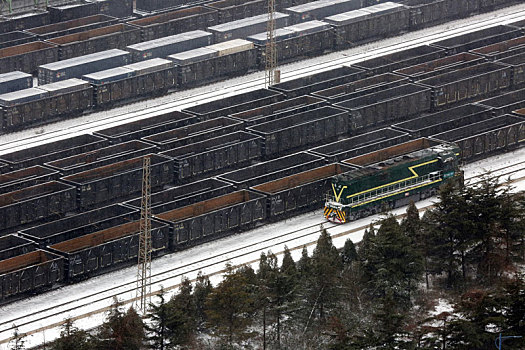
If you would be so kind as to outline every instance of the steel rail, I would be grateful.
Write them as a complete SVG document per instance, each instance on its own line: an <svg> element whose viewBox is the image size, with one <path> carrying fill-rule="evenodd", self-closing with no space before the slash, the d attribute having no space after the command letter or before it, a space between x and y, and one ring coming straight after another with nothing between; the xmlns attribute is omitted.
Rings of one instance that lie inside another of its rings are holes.
<svg viewBox="0 0 525 350"><path fill-rule="evenodd" d="M14 141L0 143L0 154L8 153L16 150L23 149L39 144L52 142L79 134L88 133L134 120L144 119L158 114L181 110L195 105L212 101L232 95L255 90L262 87L264 83L263 73L259 72L260 77L245 82L229 85L218 90L199 93L171 102L119 114L109 116L96 120L73 126L47 132L42 134L19 138ZM377 57L446 39L470 32L519 20L525 19L525 9L515 11L516 7L524 7L525 5L517 5L506 9L510 11L465 25L460 27L426 35L410 40L403 40L404 34L395 38L402 42L366 51L359 54L330 60L322 63L308 63L319 59L306 60L301 68L282 73L282 81L288 80L329 70L345 64L354 64L370 58ZM404 35L412 35L417 32L410 32ZM107 115L111 110L101 112ZM224 81L217 83L224 85ZM52 126L52 123L44 127Z"/></svg>
<svg viewBox="0 0 525 350"><path fill-rule="evenodd" d="M194 273L206 268L226 263L234 259L238 259L260 251L267 251L276 246L280 246L310 236L316 232L301 233L323 225L328 230L341 226L340 225L328 223L323 219L317 223L270 238L246 245L232 250L171 269L151 275L157 279L152 280L152 285L179 279L183 276L189 273ZM123 284L92 293L91 294L31 313L0 322L0 326L9 326L0 330L0 334L13 331L15 327L23 327L55 317L68 314L69 312L98 303L113 299L127 293L133 292L135 288L129 288L116 292L116 290L127 286L134 286L137 281L131 281ZM525 161L515 163L474 176L465 179L465 181L469 181L487 174L498 172L525 163ZM250 250L234 256L229 256L229 254L254 247L266 243L265 247L259 247L254 250ZM498 177L507 176L525 170L525 166L499 175ZM369 226L369 223L345 232L348 234L362 230ZM45 327L37 327L37 329L21 332L25 334L32 334L37 333L45 329ZM78 315L74 316L75 320L95 314L95 312L91 311ZM29 317L37 315L51 311L52 313L32 320L28 320ZM163 289L168 290L176 288L180 283L176 283L173 285L168 285ZM177 272L193 265L199 265L198 267L182 272ZM119 300L124 304L133 302L134 298L124 300ZM8 337L0 340L0 344L7 342L12 338ZM106 296L97 298L98 295L114 291L114 292ZM521 181L524 177L511 180L510 183ZM420 208L420 211L431 208L432 205ZM96 310L103 312L108 308L103 307ZM56 312L57 308L65 308L65 309ZM481 181L471 183L473 186ZM20 319L24 322L16 324ZM175 274L164 277L162 275ZM154 294L158 293L158 290L151 293ZM275 240L279 242L268 243ZM337 237L342 236L339 233ZM91 300L88 298L96 298ZM75 304L81 302L81 304Z"/></svg>

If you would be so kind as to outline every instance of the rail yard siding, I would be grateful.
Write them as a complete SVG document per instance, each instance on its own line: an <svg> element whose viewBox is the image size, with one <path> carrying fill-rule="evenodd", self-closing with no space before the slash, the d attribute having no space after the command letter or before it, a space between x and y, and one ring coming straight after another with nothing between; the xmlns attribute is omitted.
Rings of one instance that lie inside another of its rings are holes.
<svg viewBox="0 0 525 350"><path fill-rule="evenodd" d="M52 245L49 248L58 254L62 255L68 260L68 271L67 278L70 280L81 279L108 271L118 267L136 264L139 247L140 221L136 221L89 234ZM169 225L152 220L151 225L152 255L157 256L165 254L169 248Z"/></svg>
<svg viewBox="0 0 525 350"><path fill-rule="evenodd" d="M76 187L78 194L78 207L82 209L86 209L101 205L110 201L116 201L120 198L140 192L142 189L142 157L139 157L114 163L94 169L71 175L62 178L62 181L69 183ZM148 155L151 159L151 184L152 188L157 188L173 182L174 177L173 160L163 156L155 154Z"/></svg>
<svg viewBox="0 0 525 350"><path fill-rule="evenodd" d="M63 140L57 141L34 147L14 152L0 156L0 160L8 164L12 170L16 170L34 165L41 165L47 162L97 149L97 148L107 146L109 143L107 139L92 135L85 134Z"/></svg>
<svg viewBox="0 0 525 350"><path fill-rule="evenodd" d="M319 167L326 164L325 158L304 152L300 152L287 156L281 157L277 159L260 163L247 167L220 175L218 178L231 183L240 188L247 188L255 185L274 180L308 170Z"/></svg>
<svg viewBox="0 0 525 350"><path fill-rule="evenodd" d="M6 193L0 195L0 232L5 230L39 221L57 217L71 211L75 211L77 207L75 198L76 194L74 187L55 181L45 183Z"/></svg>
<svg viewBox="0 0 525 350"><path fill-rule="evenodd" d="M0 217L11 220L0 223L0 236L16 233L32 244L0 239L0 268L8 260L41 250L46 253L55 252L62 266L42 264L37 255L24 269L38 266L38 274L9 277L19 287L2 289L2 302L63 283L67 283L135 263L136 259L143 156L150 155L153 161L153 204L156 255L212 240L276 219L285 218L321 205L331 176L351 171L379 158L386 161L414 148L422 149L453 139L460 145L463 158L467 161L520 146L525 140L523 111L517 110L525 101L520 70L523 66L522 35L516 36L517 25L500 27L441 44L443 48L424 46L278 84L268 89L262 89L191 107L182 112L158 112L152 117L27 150L0 156L0 174L11 172L7 177L0 176ZM119 66L115 71L90 74L80 86L94 90L89 109L133 100L137 97L129 92L150 96L162 90L183 88L191 82L179 80L184 62L200 63L198 80L204 84L216 71L213 60L224 56L231 64L235 54L254 50L238 42L231 42L199 54L184 54L172 62L162 59L142 61L139 65ZM462 91L494 72L506 73L488 80L489 90L470 97L481 102L457 107L457 101L436 105L438 84L422 85L437 79ZM178 17L159 15L160 23L148 20L138 29L128 22L71 33L71 38L89 33L96 33L86 41L124 33L110 28L125 28L142 42L151 28L160 28ZM286 40L293 45L328 30L333 34L336 29L321 22L307 23L303 27L289 26ZM81 91L70 87L42 85L34 93L48 98ZM175 81L170 85L158 85L165 79L157 73L170 69ZM303 41L304 50L293 53L299 55L321 49L307 41ZM488 46L498 42L504 40L499 53L490 56ZM477 8L461 7L461 14L492 4L479 1ZM223 74L234 75L253 64L252 55L249 64ZM15 99L5 99L3 113L14 106ZM139 75L148 83L143 89L133 82ZM244 7L234 1L226 1L233 12ZM60 273L42 285L43 274ZM18 120L22 128L25 122L38 122L22 115ZM20 104L39 102L28 94ZM414 11L409 11L409 30L413 27ZM302 39L294 38L293 28L304 34ZM438 4L453 10L451 1ZM499 94L500 100L487 100L492 94ZM467 2L457 0L457 10ZM429 135L436 139L412 139ZM64 41L59 48L64 48L71 43ZM442 20L437 16L423 21ZM63 96L61 105L70 103ZM263 56L259 48L257 60Z"/></svg>
<svg viewBox="0 0 525 350"><path fill-rule="evenodd" d="M258 222L265 220L267 214L266 209L265 196L246 190L242 190L159 214L154 217L170 223L172 227L172 242L174 249L178 249L221 237L253 226Z"/></svg>
<svg viewBox="0 0 525 350"><path fill-rule="evenodd" d="M52 38L90 30L114 24L118 22L117 18L105 15L97 14L98 15L88 16L73 20L51 24L44 26L37 27L26 30L27 33L30 33L40 39L50 39Z"/></svg>
<svg viewBox="0 0 525 350"><path fill-rule="evenodd" d="M507 150L515 148L519 146L525 142L525 119L523 118L510 115L504 115L475 123L432 136L435 139L447 141L453 141L458 144L461 149L461 154L463 159L468 160L485 157L499 150Z"/></svg>
<svg viewBox="0 0 525 350"><path fill-rule="evenodd" d="M443 132L465 125L491 118L493 115L493 110L479 105L469 104L434 113L404 122L392 125L394 128L408 133L413 137L427 137L434 134Z"/></svg>
<svg viewBox="0 0 525 350"><path fill-rule="evenodd" d="M337 164L328 165L265 183L251 187L252 190L262 193L266 196L267 203L269 210L268 214L271 219L275 219L317 207L324 202L326 191L331 181L331 177L354 169L353 167Z"/></svg>
<svg viewBox="0 0 525 350"><path fill-rule="evenodd" d="M525 108L525 89L521 89L503 94L496 97L491 98L475 102L475 104L483 107L491 109L492 113L496 116L505 114L509 114L518 109Z"/></svg>
<svg viewBox="0 0 525 350"><path fill-rule="evenodd" d="M28 253L37 249L38 245L34 241L21 237L12 234L6 236L0 237L0 261L4 260L9 259L16 256Z"/></svg>
<svg viewBox="0 0 525 350"><path fill-rule="evenodd" d="M183 205L177 204L180 203L192 204L203 200L233 192L235 188L231 183L213 178L209 178L197 181L193 181L187 184L181 185L157 192L151 195L151 203L152 213L158 213L166 211L168 210L162 208L167 205L175 207ZM141 205L141 197L137 198L123 203L123 204L132 208L140 209Z"/></svg>
<svg viewBox="0 0 525 350"><path fill-rule="evenodd" d="M408 141L410 137L408 133L386 128L352 137L314 148L311 149L307 152L321 156L332 162L336 162L359 155L400 143Z"/></svg>
<svg viewBox="0 0 525 350"><path fill-rule="evenodd" d="M178 180L182 180L201 177L221 170L239 166L261 158L262 154L262 150L263 138L244 132L240 131L225 135L173 149L160 153L161 154L173 158L175 162L175 176Z"/></svg>
<svg viewBox="0 0 525 350"><path fill-rule="evenodd" d="M15 191L23 188L40 184L54 180L58 180L59 175L58 171L36 165L38 166L29 167L0 175L0 194Z"/></svg>
<svg viewBox="0 0 525 350"><path fill-rule="evenodd" d="M96 1L98 12L92 16L32 29L37 34L30 34L32 42L0 49L1 61L6 70L19 69L33 73L37 66L97 53L112 48L133 50L133 61L139 61L155 56L164 57L175 52L188 56L184 61L175 61L175 67L167 72L139 77L131 77L103 86L92 84L94 91L78 98L63 96L60 112L44 107L48 102L40 101L30 105L11 106L12 110L5 113L7 117L0 116L0 132L8 132L65 118L98 108L103 108L165 93L169 90L189 88L263 68L266 35L249 32L260 24L247 8L253 5L260 6L263 2L220 1L204 6L196 6L116 23L117 18L111 16L112 12L119 12L118 17L125 16L131 2L126 0L121 2ZM327 2L322 1L301 5L303 1L281 5L292 13L301 14L296 21L278 16L278 20L284 20L277 36L281 62L337 49L342 45L352 45L419 28L420 22L413 22L413 16L420 14L424 6L440 6L446 9L430 20L439 22L447 18L462 17L474 12L489 10L513 2L505 0L497 3L478 0L438 0L431 2L406 1L401 4L390 2L377 4L372 1L356 2L360 9L331 16L332 9L342 10L354 1ZM492 59L505 57L525 52L519 43L524 34L519 22L512 25L499 26L435 43L438 47L424 46L355 64L369 75L388 72L459 52L480 50L479 54ZM218 41L237 36L249 36L257 48L227 55L193 56L188 50ZM325 81L324 88L313 76L312 85L297 91L287 91L286 85L276 84L275 89L283 88L288 97L295 97L340 84L335 81ZM230 22L221 24L223 30L213 34L202 31L208 29L211 33L221 20L220 15L225 11L243 19L237 24ZM453 66L445 67L452 58L447 58L438 66L423 73L419 79L450 71ZM509 52L493 54L486 45L498 44L502 39L507 42ZM470 54L464 53L457 66L474 64L476 59L464 59ZM21 35L6 35L4 42L9 45ZM202 32L204 42L198 42L200 38L187 36L196 31ZM516 83L522 83L518 78L521 62L515 62ZM351 83L354 79L341 72L337 77ZM180 41L167 43L167 38L179 37ZM343 39L344 35L356 35L361 37ZM293 9L293 5L298 5L299 13ZM66 11L79 11L75 7Z"/></svg>
<svg viewBox="0 0 525 350"><path fill-rule="evenodd" d="M55 284L60 283L64 280L64 259L57 255L47 251L39 250L38 250L0 261L0 296L2 300L14 297L37 290L48 288Z"/></svg>
<svg viewBox="0 0 525 350"><path fill-rule="evenodd" d="M107 228L117 226L123 223L134 221L140 219L140 214L138 209L129 207L119 204L112 205L73 215L44 224L22 229L18 231L20 235L38 244L41 248L75 238Z"/></svg>

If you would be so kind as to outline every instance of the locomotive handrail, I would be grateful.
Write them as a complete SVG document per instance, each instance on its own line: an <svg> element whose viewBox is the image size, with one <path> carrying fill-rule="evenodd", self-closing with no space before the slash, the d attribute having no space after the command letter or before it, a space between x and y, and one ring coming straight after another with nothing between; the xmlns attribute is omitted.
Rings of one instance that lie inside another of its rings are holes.
<svg viewBox="0 0 525 350"><path fill-rule="evenodd" d="M355 196L351 196L348 203L341 205L344 206L351 206L367 201L371 200L378 197L388 196L390 194L397 192L401 192L412 187L418 186L426 182L430 183L435 181L442 180L442 171L438 171L420 176L387 186L382 187L372 190L361 193ZM332 195L328 194L326 197L326 203L341 203Z"/></svg>
<svg viewBox="0 0 525 350"><path fill-rule="evenodd" d="M427 174L413 178L388 186L383 187L373 190L365 192L356 196L350 197L349 205L353 205L369 200L387 195L393 193L402 191L405 189L419 185L425 182L433 182L442 179L442 171L438 171Z"/></svg>

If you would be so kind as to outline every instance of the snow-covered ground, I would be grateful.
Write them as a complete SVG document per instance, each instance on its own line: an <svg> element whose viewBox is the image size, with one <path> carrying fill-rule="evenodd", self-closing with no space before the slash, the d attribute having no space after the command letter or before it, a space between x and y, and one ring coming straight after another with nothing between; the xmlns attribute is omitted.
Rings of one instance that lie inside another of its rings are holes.
<svg viewBox="0 0 525 350"><path fill-rule="evenodd" d="M43 143L54 141L144 118L171 110L179 110L209 101L218 99L241 92L245 92L264 87L264 72L258 72L244 76L216 83L193 89L175 92L158 98L130 104L109 110L93 113L83 116L0 136L0 154L6 153ZM525 3L468 18L413 32L360 46L354 48L317 57L307 60L280 66L282 82L316 72L335 68L344 64L353 64L369 58L380 56L386 53L394 52L444 39L452 36L485 28L525 19Z"/></svg>
<svg viewBox="0 0 525 350"><path fill-rule="evenodd" d="M263 226L256 229L165 256L153 261L152 270L153 292L162 286L170 291L175 291L182 275L191 279L195 278L199 270L208 275L213 283L217 283L227 262L236 265L251 263L256 267L261 252L271 250L280 257L286 244L291 250L295 260L299 259L302 247L306 245L311 254L319 234L319 225L324 222L321 209L280 222ZM113 302L108 296L117 295L120 300L129 300L135 298L135 292L131 290L136 277L136 268L132 267L90 279L82 283L64 287L50 292L0 307L0 350L7 349L7 344L3 341L11 336L13 324L18 325L20 333L29 333L26 345L33 346L56 338L59 334L59 326L66 317L78 318L74 325L87 329L101 323L105 317L104 311ZM262 87L265 73L259 72L253 74L195 89L177 92L156 99L130 104L122 107L19 132L0 136L0 154L20 148L25 148L30 140L41 140L48 143L51 135L56 136L55 140L107 127L107 121L111 119L112 125L143 118L157 111L162 111L169 106L177 110L210 100L233 94L240 91ZM284 81L306 74L319 67L329 69L342 64L354 63L394 49L398 51L406 48L441 39L444 32L448 35L469 30L479 29L481 21L487 27L525 18L525 3L509 8L384 40L351 49L280 67ZM469 178L485 171L511 165L525 160L525 148L511 153L503 154L465 166L465 177ZM336 247L342 247L346 239L350 238L355 242L361 241L364 229L371 221L378 220L380 216L372 216L367 218L339 226L327 225ZM431 199L417 203L418 207L429 206L435 199ZM525 190L525 180L515 184L518 190ZM525 177L525 170L513 174L513 178ZM41 321L34 320L57 312L61 313ZM395 209L394 214L403 214L406 208ZM92 296L95 291L108 290L102 295ZM125 282L130 283L124 288L119 286ZM501 19L511 14L512 19ZM40 312L34 316L27 315L35 312ZM284 237L277 237L286 233L290 233ZM506 173L510 168L498 173Z"/></svg>
<svg viewBox="0 0 525 350"><path fill-rule="evenodd" d="M158 291L161 285L171 293L176 290L182 275L194 280L199 270L208 275L213 283L219 282L227 261L233 265L250 264L257 268L260 253L270 250L281 257L285 244L289 247L295 260L299 259L302 248L306 246L311 254L319 234L320 224L325 223L336 247L342 247L348 237L355 242L360 241L365 229L370 223L379 219L379 215L373 216L343 225L334 226L325 222L321 209L283 221L262 226L253 230L208 243L183 251L167 255L153 261L152 268L152 291ZM117 295L120 300L132 300L136 294L132 290L136 276L136 266L99 276L78 284L63 287L53 291L4 306L0 308L0 341L12 336L11 326L16 323L20 332L25 333L55 325L49 329L41 330L27 337L27 345L36 345L53 339L59 335L59 325L66 317L79 318L74 322L77 327L88 329L100 324L106 315L103 311L111 305L113 299L108 296ZM496 170L525 160L525 149L520 149L513 152L496 156L464 166L466 179L486 171ZM422 208L432 204L435 198L431 198L417 203L418 207ZM23 324L58 312L61 314L25 325ZM525 176L525 169L513 174L514 180ZM525 190L525 180L515 184L518 190ZM398 208L392 212L397 215L405 212L406 208ZM110 290L101 295L92 295L97 291ZM119 286L125 282L130 282L125 288ZM6 344L0 344L0 349L7 349ZM27 314L42 311L32 317ZM508 168L499 172L507 172ZM286 237L278 237L287 233ZM61 306L65 301L69 304Z"/></svg>

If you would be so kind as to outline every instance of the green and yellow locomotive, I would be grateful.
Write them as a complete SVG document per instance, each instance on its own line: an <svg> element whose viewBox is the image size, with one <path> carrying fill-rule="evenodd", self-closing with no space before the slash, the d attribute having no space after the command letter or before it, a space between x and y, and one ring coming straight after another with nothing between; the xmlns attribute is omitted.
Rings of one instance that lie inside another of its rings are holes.
<svg viewBox="0 0 525 350"><path fill-rule="evenodd" d="M463 181L463 173L459 167L459 149L455 144L447 143L438 143L428 139L420 139L344 161L345 163L361 167L355 170L333 177L330 192L325 203L324 216L331 221L342 223L377 213L386 208L394 208L435 195L438 189L443 183L451 181Z"/></svg>

